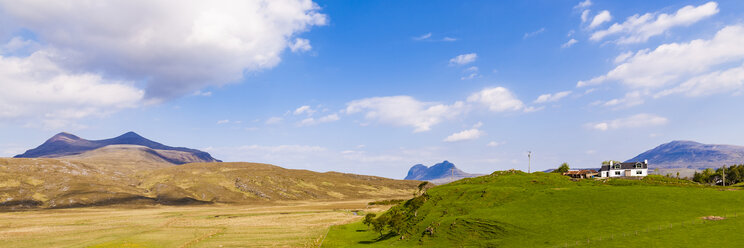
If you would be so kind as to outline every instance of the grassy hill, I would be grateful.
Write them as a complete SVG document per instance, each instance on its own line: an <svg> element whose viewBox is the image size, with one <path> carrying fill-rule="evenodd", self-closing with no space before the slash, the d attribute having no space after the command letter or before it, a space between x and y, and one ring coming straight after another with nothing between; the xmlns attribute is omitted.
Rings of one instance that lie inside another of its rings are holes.
<svg viewBox="0 0 744 248"><path fill-rule="evenodd" d="M290 200L321 200L380 199L395 197L410 197L419 182L332 172L322 173L303 170L294 170L266 164L250 163L198 163L175 165L150 161L146 153L138 153L141 158L149 161L140 163L135 160L119 160L93 156L72 159L28 158L0 158L0 209L37 208L59 208L121 204L170 204L237 203L255 203Z"/></svg>
<svg viewBox="0 0 744 248"><path fill-rule="evenodd" d="M528 174L517 171L506 171L480 177L466 179L429 189L427 193L392 208L382 216L399 220L397 235L388 225L382 236L358 222L331 228L323 247L365 247L414 246L437 247L555 247L576 246L637 247L698 247L702 244L729 244L742 238L725 238L718 241L710 240L710 233L716 231L744 231L744 219L730 217L744 213L744 192L732 188L706 187L685 181L655 176L649 176L642 180L611 179L598 181L592 180L573 181L566 177L550 173L536 173ZM701 217L710 215L727 216L727 220L702 222ZM706 240L684 245L694 237Z"/></svg>

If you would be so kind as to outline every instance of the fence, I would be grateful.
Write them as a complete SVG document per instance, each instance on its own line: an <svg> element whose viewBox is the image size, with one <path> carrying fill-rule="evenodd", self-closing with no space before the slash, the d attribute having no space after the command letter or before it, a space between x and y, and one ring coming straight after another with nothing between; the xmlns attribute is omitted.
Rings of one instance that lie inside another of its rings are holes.
<svg viewBox="0 0 744 248"><path fill-rule="evenodd" d="M580 246L585 247L604 242L608 242L633 236L648 235L665 231L671 230L676 228L680 228L717 222L723 220L721 219L705 219L706 217L694 219L689 221L675 222L650 226L648 226L644 229L633 230L617 233L608 233L600 234L596 237L592 237L580 240L576 240L564 241L553 247L557 248L562 247L576 247ZM724 217L722 219L737 218L740 214L739 212L735 211L728 213L724 210L724 214L721 216L710 215L714 217Z"/></svg>

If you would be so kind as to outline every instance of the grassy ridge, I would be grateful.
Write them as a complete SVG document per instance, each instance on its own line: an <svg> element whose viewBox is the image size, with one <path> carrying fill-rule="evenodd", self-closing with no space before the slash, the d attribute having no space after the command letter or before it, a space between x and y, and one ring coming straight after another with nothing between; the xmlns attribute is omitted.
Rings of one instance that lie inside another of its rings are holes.
<svg viewBox="0 0 744 248"><path fill-rule="evenodd" d="M651 175L643 180L628 180L616 179L600 181L586 180L575 182L563 176L547 173L497 172L492 175L467 179L429 189L426 194L394 207L386 214L401 213L406 224L400 234L388 235L378 240L379 235L358 223L332 228L324 244L327 247L419 246L436 247L479 246L530 247L554 247L602 236L608 237L614 235L687 221L699 220L701 216L730 214L736 211L744 212L744 192L705 187L685 181ZM638 246L648 246L642 241L635 241ZM724 220L734 224L739 220Z"/></svg>

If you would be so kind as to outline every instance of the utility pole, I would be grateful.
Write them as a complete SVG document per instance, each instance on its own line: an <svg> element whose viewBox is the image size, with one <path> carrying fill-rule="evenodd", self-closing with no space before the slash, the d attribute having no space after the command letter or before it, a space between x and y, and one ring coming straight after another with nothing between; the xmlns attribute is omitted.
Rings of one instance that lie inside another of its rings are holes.
<svg viewBox="0 0 744 248"><path fill-rule="evenodd" d="M725 173L726 165L723 165L722 170L722 184L725 188L725 175L726 177Z"/></svg>
<svg viewBox="0 0 744 248"><path fill-rule="evenodd" d="M528 151L528 173L531 173L531 151Z"/></svg>

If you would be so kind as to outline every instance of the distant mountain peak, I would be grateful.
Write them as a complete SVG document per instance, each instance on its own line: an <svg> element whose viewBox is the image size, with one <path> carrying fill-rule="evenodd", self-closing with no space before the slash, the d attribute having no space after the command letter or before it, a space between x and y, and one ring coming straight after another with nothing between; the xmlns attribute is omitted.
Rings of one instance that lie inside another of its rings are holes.
<svg viewBox="0 0 744 248"><path fill-rule="evenodd" d="M117 137L134 138L145 138L140 135L132 131L128 131L130 132L127 132Z"/></svg>
<svg viewBox="0 0 744 248"><path fill-rule="evenodd" d="M650 168L691 168L695 169L704 168L716 168L723 165L740 164L744 163L744 146L712 144L705 144L694 141L686 140L675 140L670 142L662 144L654 148L644 152L633 158L627 161L639 161L648 160Z"/></svg>
<svg viewBox="0 0 744 248"><path fill-rule="evenodd" d="M143 137L134 132L130 131L114 138L101 140L86 140L72 134L64 132L55 135L38 147L29 150L22 154L15 156L21 158L34 158L43 157L50 158L76 155L111 145L137 145L158 150L169 150L190 153L197 159L173 159L169 161L175 164L180 164L190 162L221 162L215 159L208 153L194 149L179 147L170 147Z"/></svg>
<svg viewBox="0 0 744 248"><path fill-rule="evenodd" d="M81 138L77 136L70 133L64 132L60 132L49 139L48 141L58 141L77 140L81 140Z"/></svg>
<svg viewBox="0 0 744 248"><path fill-rule="evenodd" d="M468 177L473 177L478 175L467 173L459 169L452 163L446 160L442 162L434 165L430 167L420 164L415 165L410 168L406 177L404 178L407 180L417 180L432 181L436 183L444 183Z"/></svg>

